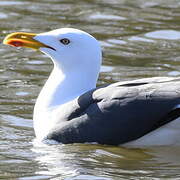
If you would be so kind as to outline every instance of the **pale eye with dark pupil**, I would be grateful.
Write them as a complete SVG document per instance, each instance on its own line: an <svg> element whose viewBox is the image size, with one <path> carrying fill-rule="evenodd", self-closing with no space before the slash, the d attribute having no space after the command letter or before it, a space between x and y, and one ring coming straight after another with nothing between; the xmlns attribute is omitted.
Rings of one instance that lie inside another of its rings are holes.
<svg viewBox="0 0 180 180"><path fill-rule="evenodd" d="M66 38L62 39L61 38L60 42L65 45L69 44L70 42L70 40Z"/></svg>

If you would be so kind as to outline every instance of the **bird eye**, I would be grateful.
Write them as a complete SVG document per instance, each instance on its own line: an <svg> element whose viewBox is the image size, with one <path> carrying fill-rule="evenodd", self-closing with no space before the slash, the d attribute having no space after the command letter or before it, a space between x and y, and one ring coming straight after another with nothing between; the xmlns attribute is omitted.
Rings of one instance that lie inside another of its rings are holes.
<svg viewBox="0 0 180 180"><path fill-rule="evenodd" d="M68 45L70 42L70 40L66 38L64 38L60 40L61 43L65 45Z"/></svg>

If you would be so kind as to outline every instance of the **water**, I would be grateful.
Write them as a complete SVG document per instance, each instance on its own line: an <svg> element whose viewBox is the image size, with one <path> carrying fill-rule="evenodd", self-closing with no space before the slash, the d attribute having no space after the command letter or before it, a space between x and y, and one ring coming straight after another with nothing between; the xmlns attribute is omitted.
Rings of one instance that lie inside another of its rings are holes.
<svg viewBox="0 0 180 180"><path fill-rule="evenodd" d="M52 63L48 58L40 53L25 49L17 49L0 44L0 54L1 58L0 65L0 162L0 179L39 180L39 179L92 180L147 179L180 179L180 147L157 147L139 148L133 149L120 147L84 144L64 145L47 145L35 142L34 139L32 116L33 107L38 94L49 74L52 68ZM103 64L99 78L98 85L125 80L147 77L160 76L180 76L180 68L180 4L179 0L152 0L148 1L144 0L102 0L85 0L74 1L70 0L45 0L41 1L27 0L15 0L8 1L2 0L0 3L0 21L1 41L9 33L17 31L36 32L43 32L62 27L75 27L86 31L92 34L100 41L103 48Z"/></svg>

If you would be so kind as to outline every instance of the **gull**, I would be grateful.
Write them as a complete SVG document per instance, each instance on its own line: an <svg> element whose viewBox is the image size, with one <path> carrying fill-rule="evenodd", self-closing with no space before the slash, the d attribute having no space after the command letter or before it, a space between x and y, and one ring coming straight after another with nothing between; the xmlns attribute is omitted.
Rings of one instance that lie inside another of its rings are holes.
<svg viewBox="0 0 180 180"><path fill-rule="evenodd" d="M51 58L54 67L49 77L41 91L35 104L33 118L35 132L37 139L44 141L47 140L54 140L58 142L66 144L71 143L91 143L95 142L100 144L117 145L142 146L155 145L176 145L180 144L180 77L162 77L146 78L129 81L118 82L108 85L104 85L100 87L96 87L102 61L102 52L100 44L93 36L83 31L72 28L62 28L39 34L20 32L9 34L2 43L17 47L26 47L41 51Z"/></svg>

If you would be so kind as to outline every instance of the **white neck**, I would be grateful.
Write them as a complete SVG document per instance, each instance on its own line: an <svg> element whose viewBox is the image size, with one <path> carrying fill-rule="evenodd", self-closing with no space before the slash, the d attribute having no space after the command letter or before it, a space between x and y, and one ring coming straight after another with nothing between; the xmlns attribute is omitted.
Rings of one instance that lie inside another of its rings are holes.
<svg viewBox="0 0 180 180"><path fill-rule="evenodd" d="M56 119L53 119L53 112L64 104L76 98L82 94L96 87L96 82L98 77L98 73L90 74L86 72L89 70L82 69L74 70L73 72L69 72L65 74L55 65L53 70L52 72L40 93L37 99L34 109L34 117L33 115L34 126L35 132L37 137L41 139L45 136L52 127L55 126Z"/></svg>
<svg viewBox="0 0 180 180"><path fill-rule="evenodd" d="M42 106L40 107L45 110L46 109L56 107L74 99L75 98L88 91L96 87L96 84L97 78L93 77L93 75L89 76L88 75L83 73L83 71L79 70L72 72L67 73L65 74L56 66L55 66L48 79L44 86L39 95L36 103L35 108L38 106Z"/></svg>

